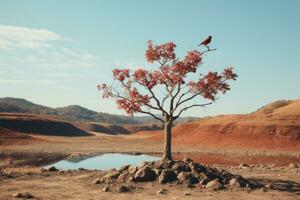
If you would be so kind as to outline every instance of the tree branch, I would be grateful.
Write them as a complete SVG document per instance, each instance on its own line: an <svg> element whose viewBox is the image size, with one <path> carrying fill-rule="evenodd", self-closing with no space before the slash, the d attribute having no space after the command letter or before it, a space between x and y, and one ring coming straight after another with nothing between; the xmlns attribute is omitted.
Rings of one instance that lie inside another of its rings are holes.
<svg viewBox="0 0 300 200"><path fill-rule="evenodd" d="M204 104L194 104L190 106L188 106L180 110L180 113L179 111L178 116L177 114L174 118L175 121L181 114L181 113L189 109L189 108L196 107L202 107L212 104L212 102Z"/></svg>
<svg viewBox="0 0 300 200"><path fill-rule="evenodd" d="M201 92L199 92L193 95L192 96L181 101L180 101L182 97L189 93L189 91L188 91L184 93L180 96L180 97L175 107L173 112L175 112L178 107L182 104L192 99L201 94Z"/></svg>
<svg viewBox="0 0 300 200"><path fill-rule="evenodd" d="M163 124L164 122L164 120L158 117L154 114L153 113L141 110L140 110L137 112L150 115L154 118L162 122Z"/></svg>
<svg viewBox="0 0 300 200"><path fill-rule="evenodd" d="M202 55L208 52L218 50L216 48L212 49L209 48L209 46L205 46L207 45L204 46L208 49L206 51L200 52L200 55Z"/></svg>

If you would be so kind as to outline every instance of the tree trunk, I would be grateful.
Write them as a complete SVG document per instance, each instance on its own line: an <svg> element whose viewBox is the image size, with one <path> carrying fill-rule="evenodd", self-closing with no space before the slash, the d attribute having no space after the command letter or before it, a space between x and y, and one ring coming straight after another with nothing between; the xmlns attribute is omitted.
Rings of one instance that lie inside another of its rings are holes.
<svg viewBox="0 0 300 200"><path fill-rule="evenodd" d="M166 120L164 129L165 135L165 139L164 150L164 154L162 159L165 160L172 160L171 149L171 135L172 125L172 121L167 121Z"/></svg>

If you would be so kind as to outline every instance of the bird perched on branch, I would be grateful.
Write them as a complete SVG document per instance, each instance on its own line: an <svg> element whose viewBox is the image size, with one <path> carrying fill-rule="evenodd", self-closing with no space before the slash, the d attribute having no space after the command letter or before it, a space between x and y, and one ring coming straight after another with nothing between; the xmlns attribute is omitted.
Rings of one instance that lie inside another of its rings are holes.
<svg viewBox="0 0 300 200"><path fill-rule="evenodd" d="M208 36L206 39L201 42L198 46L204 45L204 46L208 47L208 46L210 43L212 39L212 36Z"/></svg>

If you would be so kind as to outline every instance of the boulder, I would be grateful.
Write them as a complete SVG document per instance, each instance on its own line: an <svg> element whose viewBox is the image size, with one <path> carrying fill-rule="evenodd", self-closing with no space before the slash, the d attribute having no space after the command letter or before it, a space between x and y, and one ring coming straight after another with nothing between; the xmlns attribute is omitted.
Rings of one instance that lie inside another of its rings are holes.
<svg viewBox="0 0 300 200"><path fill-rule="evenodd" d="M176 174L174 173L175 172L169 169L165 169L164 171L163 169L160 175L158 180L160 184L161 183L163 184L167 183L171 183L175 181L176 179Z"/></svg>
<svg viewBox="0 0 300 200"><path fill-rule="evenodd" d="M230 179L229 184L231 187L246 187L248 183L247 180L246 180L240 176L237 176L237 177Z"/></svg>
<svg viewBox="0 0 300 200"><path fill-rule="evenodd" d="M122 172L118 171L113 170L104 175L104 179L117 179L121 173Z"/></svg>
<svg viewBox="0 0 300 200"><path fill-rule="evenodd" d="M199 180L189 172L180 172L177 176L177 178L179 182L180 183L195 184L199 182Z"/></svg>
<svg viewBox="0 0 300 200"><path fill-rule="evenodd" d="M130 174L135 174L138 169L138 168L139 167L135 166L132 165L127 168L129 169L127 169Z"/></svg>
<svg viewBox="0 0 300 200"><path fill-rule="evenodd" d="M223 185L219 182L220 181L216 179L211 181L210 181L206 184L206 188L208 189L215 190L213 191L219 190L223 188Z"/></svg>
<svg viewBox="0 0 300 200"><path fill-rule="evenodd" d="M132 179L129 178L133 176L128 172L126 171L121 174L119 176L117 180L120 182L124 182L132 180Z"/></svg>
<svg viewBox="0 0 300 200"><path fill-rule="evenodd" d="M191 175L191 173L185 172L180 172L177 176L177 178L179 182L179 183L183 183L188 181L190 179Z"/></svg>
<svg viewBox="0 0 300 200"><path fill-rule="evenodd" d="M155 171L148 167L145 167L140 169L135 173L134 177L134 181L138 181L142 182L153 181L155 180L157 176L155 172Z"/></svg>
<svg viewBox="0 0 300 200"><path fill-rule="evenodd" d="M172 168L172 166L173 166L175 162L170 160L162 160L158 161L154 163L153 162L153 167L156 169L165 169Z"/></svg>
<svg viewBox="0 0 300 200"><path fill-rule="evenodd" d="M118 171L123 172L127 170L128 170L129 167L131 167L131 165L124 165L126 166L122 166Z"/></svg>
<svg viewBox="0 0 300 200"><path fill-rule="evenodd" d="M146 167L149 163L150 162L144 161L140 163L139 163L137 167L139 169Z"/></svg>
<svg viewBox="0 0 300 200"><path fill-rule="evenodd" d="M195 174L203 172L204 174L207 170L206 167L205 167L202 165L198 163L189 162L191 163L189 163L189 167L191 171L191 172Z"/></svg>
<svg viewBox="0 0 300 200"><path fill-rule="evenodd" d="M173 166L172 165L172 169L175 171L182 172L189 172L191 171L190 167L186 165L183 161L179 161L175 162Z"/></svg>

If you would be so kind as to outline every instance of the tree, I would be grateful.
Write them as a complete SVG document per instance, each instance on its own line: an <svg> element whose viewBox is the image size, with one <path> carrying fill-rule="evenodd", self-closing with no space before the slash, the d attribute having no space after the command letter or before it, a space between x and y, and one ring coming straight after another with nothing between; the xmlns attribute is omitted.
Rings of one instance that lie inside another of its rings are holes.
<svg viewBox="0 0 300 200"><path fill-rule="evenodd" d="M199 67L202 63L203 55L217 49L210 49L207 43L202 42L199 48L206 47L204 51L196 50L188 51L186 56L182 59L177 58L175 52L176 45L172 42L159 45L154 45L152 41L149 41L147 50L145 55L148 63L157 64L158 68L155 70L146 70L141 67L135 70L125 69L113 69L113 78L117 81L118 85L114 84L108 85L104 83L98 85L97 88L103 92L103 98L111 98L115 99L119 109L123 110L128 114L133 116L136 113L140 113L150 115L164 124L165 139L163 160L172 160L171 151L171 132L174 121L179 118L182 113L187 110L196 107L203 107L211 104L216 101L216 97L220 92L224 94L230 89L228 82L230 80L236 80L237 76L232 67L225 68L222 73L213 72L209 72L205 75L201 74L197 74ZM205 103L198 103L198 97L205 99Z"/></svg>

